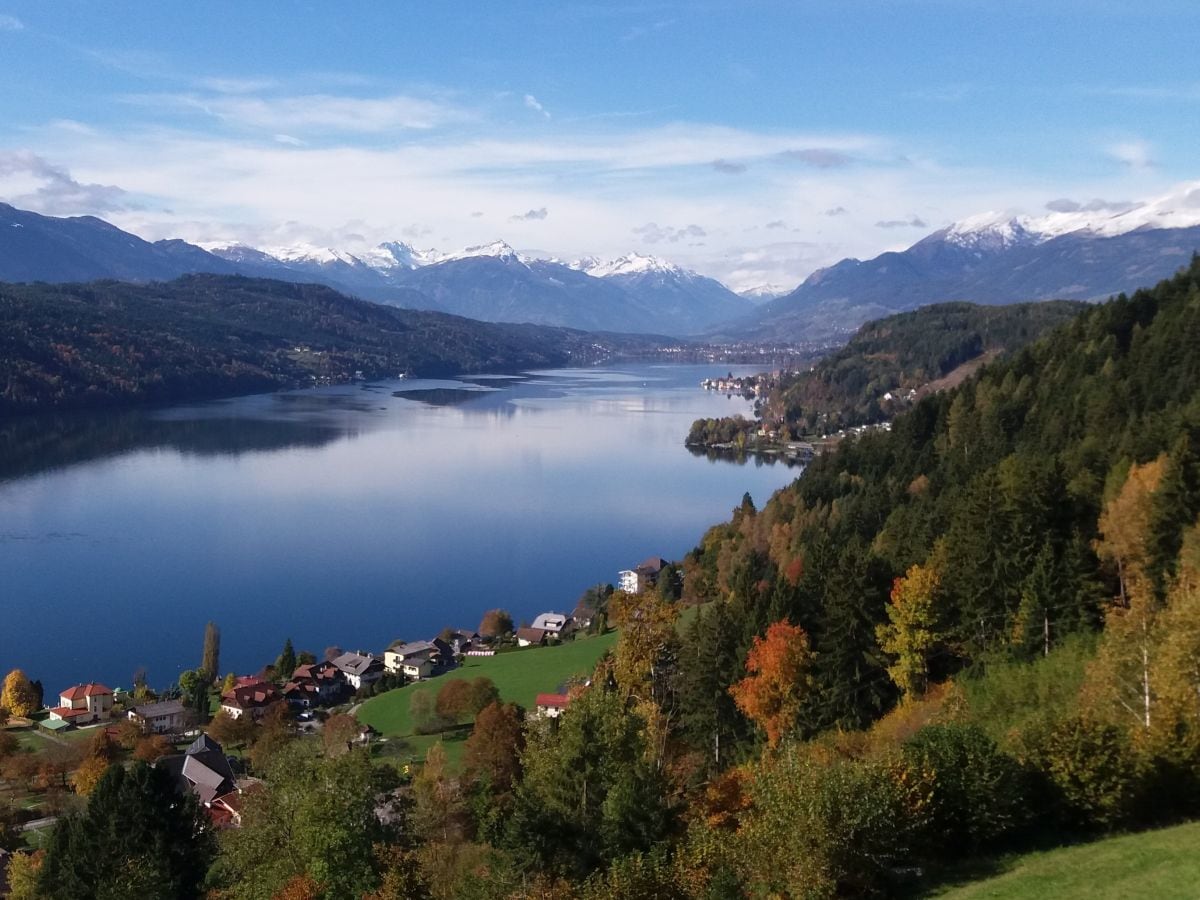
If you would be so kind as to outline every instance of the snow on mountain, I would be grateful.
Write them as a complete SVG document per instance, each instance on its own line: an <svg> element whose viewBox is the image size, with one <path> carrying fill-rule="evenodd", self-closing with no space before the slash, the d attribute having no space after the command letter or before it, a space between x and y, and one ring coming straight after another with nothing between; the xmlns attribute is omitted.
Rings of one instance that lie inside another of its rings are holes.
<svg viewBox="0 0 1200 900"><path fill-rule="evenodd" d="M766 283L735 291L738 295L754 303L764 303L789 293L794 289L795 285L786 285Z"/></svg>
<svg viewBox="0 0 1200 900"><path fill-rule="evenodd" d="M1097 200L1081 204L1062 201L1065 208L1040 216L1013 216L1003 213L988 212L964 219L930 236L927 240L938 238L960 246L982 249L1001 249L1024 244L1039 244L1067 234L1082 233L1103 237L1112 237L1140 230L1187 228L1200 225L1200 182L1188 182L1159 197L1139 203L1117 204Z"/></svg>
<svg viewBox="0 0 1200 900"><path fill-rule="evenodd" d="M682 268L659 257L634 252L609 261L603 262L594 257L585 257L572 263L571 267L598 278L626 275L658 274L679 276L690 274Z"/></svg>
<svg viewBox="0 0 1200 900"><path fill-rule="evenodd" d="M372 248L363 251L358 255L364 263L374 269L386 273L398 270L409 270L441 261L445 257L435 249L418 250L408 244L398 241L383 242Z"/></svg>
<svg viewBox="0 0 1200 900"><path fill-rule="evenodd" d="M527 265L531 260L519 254L508 244L502 240L498 240L489 244L470 247L456 253L448 254L435 261L438 262L446 262L456 260L483 257L490 257L508 261L520 262Z"/></svg>

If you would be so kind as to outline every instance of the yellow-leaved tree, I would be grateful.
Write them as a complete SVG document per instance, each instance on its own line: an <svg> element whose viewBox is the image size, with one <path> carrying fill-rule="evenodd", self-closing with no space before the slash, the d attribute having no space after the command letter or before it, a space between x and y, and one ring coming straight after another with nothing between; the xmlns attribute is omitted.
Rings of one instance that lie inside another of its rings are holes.
<svg viewBox="0 0 1200 900"><path fill-rule="evenodd" d="M890 622L877 626L876 634L881 650L896 659L887 672L907 700L921 697L927 688L929 675L928 664L930 656L942 638L939 628L937 597L940 580L934 565L913 565L903 577L895 579L886 611Z"/></svg>
<svg viewBox="0 0 1200 900"><path fill-rule="evenodd" d="M1167 467L1164 455L1149 463L1132 466L1118 493L1106 503L1099 520L1100 539L1095 544L1098 556L1116 569L1120 593L1106 614L1104 634L1095 660L1090 667L1086 685L1086 694L1095 712L1139 725L1146 733L1152 728L1158 688L1154 674L1161 629L1159 605L1147 575L1150 527L1153 510L1153 496Z"/></svg>
<svg viewBox="0 0 1200 900"><path fill-rule="evenodd" d="M0 694L0 706L8 710L11 715L21 717L28 717L37 711L38 703L37 692L30 681L21 669L13 669L5 678L3 690Z"/></svg>

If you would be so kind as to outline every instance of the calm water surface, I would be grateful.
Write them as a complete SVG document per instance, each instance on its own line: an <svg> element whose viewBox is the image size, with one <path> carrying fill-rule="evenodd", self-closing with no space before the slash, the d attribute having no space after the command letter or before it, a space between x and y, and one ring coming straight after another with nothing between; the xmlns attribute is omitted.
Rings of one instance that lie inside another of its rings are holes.
<svg viewBox="0 0 1200 900"><path fill-rule="evenodd" d="M146 666L151 684L162 687L199 662L204 624L212 618L222 627L222 670L253 671L274 658L286 637L319 655L329 645L381 651L393 638L428 638L446 625L475 628L486 608L507 607L518 621L550 609L570 611L582 590L651 555L680 558L749 491L759 505L799 472L780 464L714 462L691 455L681 443L693 418L749 412L748 402L699 390L700 378L726 373L728 366L626 366L444 381L398 381L250 397L156 411L32 418L0 427L0 671L19 665L53 691L89 678L125 686L138 666Z"/></svg>

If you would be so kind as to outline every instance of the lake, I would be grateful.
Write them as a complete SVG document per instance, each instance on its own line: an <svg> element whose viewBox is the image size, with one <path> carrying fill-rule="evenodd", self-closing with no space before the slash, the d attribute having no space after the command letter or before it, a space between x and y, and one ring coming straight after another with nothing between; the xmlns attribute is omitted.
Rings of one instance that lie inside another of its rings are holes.
<svg viewBox="0 0 1200 900"><path fill-rule="evenodd" d="M402 380L255 396L156 410L38 416L0 424L0 671L18 666L45 683L47 696L81 680L128 686L136 668L146 666L151 686L164 687L200 661L204 625L211 618L222 630L221 671L253 672L274 659L286 638L320 656L328 645L381 652L394 639L431 638L445 625L474 629L487 608L507 607L519 623L549 609L570 612L582 591L655 554L678 559L749 492L758 505L800 472L781 463L711 461L688 453L682 443L693 418L751 412L749 402L699 389L700 379L727 373L729 366L630 365L438 381Z"/></svg>

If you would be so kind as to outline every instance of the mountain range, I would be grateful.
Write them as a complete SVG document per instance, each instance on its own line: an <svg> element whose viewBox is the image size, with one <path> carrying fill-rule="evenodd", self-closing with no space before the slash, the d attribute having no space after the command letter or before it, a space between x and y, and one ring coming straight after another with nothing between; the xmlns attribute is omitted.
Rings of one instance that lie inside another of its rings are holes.
<svg viewBox="0 0 1200 900"><path fill-rule="evenodd" d="M601 331L683 335L696 333L751 312L753 304L716 281L657 258L634 254L612 261L582 260L573 263L527 257L501 241L452 253L419 250L400 242L387 242L359 254L312 246L256 248L240 244L195 245L177 239L149 242L95 217L54 218L0 204L0 282L77 282L107 279L134 281L170 280L189 273L234 274L300 283L320 283L361 298L403 308L445 312L489 322L526 323Z"/></svg>
<svg viewBox="0 0 1200 900"><path fill-rule="evenodd" d="M1193 182L1157 199L1141 204L1108 204L1098 201L1084 205L1061 201L1059 210L1040 217L1018 217L989 213L967 219L930 234L904 251L884 253L870 260L847 259L812 273L796 290L762 305L746 319L717 328L709 336L745 340L791 340L848 336L865 321L930 304L963 300L991 305L1051 299L1097 300L1166 278L1187 264L1200 247L1200 182Z"/></svg>
<svg viewBox="0 0 1200 900"><path fill-rule="evenodd" d="M1054 212L1038 217L984 213L936 231L904 250L887 252L868 260L846 259L813 273L791 292L769 285L736 294L718 281L659 258L635 253L609 261L588 257L571 261L530 257L499 241L453 253L418 249L397 240L354 252L311 245L255 247L237 243L191 244L181 240L149 242L94 217L54 218L0 204L0 281L168 280L187 274L241 275L300 283L320 283L361 298L403 308L446 312L484 321L549 325L588 330L703 337L712 341L833 342L846 339L865 321L935 303L958 301L999 304L1050 299L1095 300L1170 276L1200 248L1200 181L1145 203L1054 203Z"/></svg>

